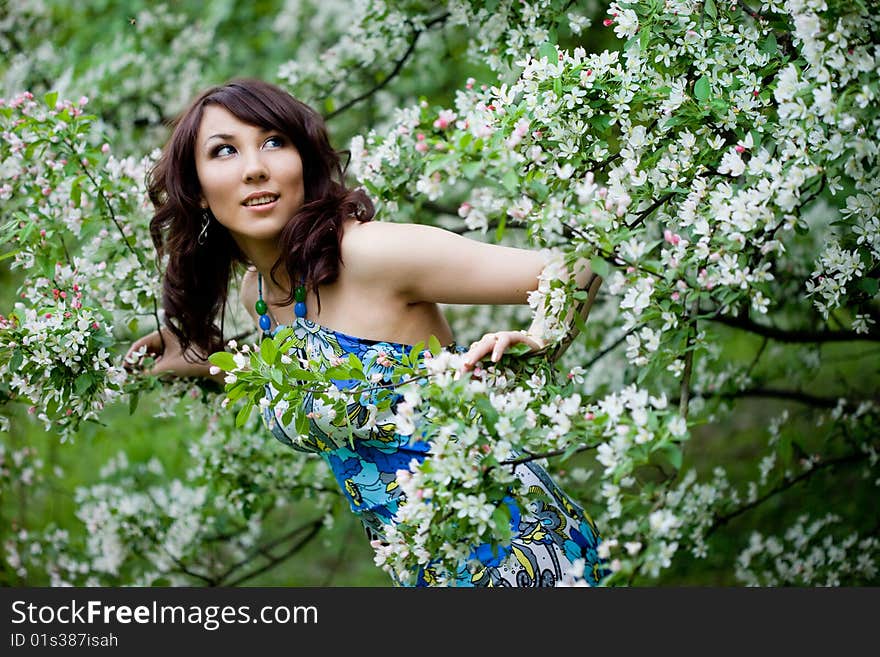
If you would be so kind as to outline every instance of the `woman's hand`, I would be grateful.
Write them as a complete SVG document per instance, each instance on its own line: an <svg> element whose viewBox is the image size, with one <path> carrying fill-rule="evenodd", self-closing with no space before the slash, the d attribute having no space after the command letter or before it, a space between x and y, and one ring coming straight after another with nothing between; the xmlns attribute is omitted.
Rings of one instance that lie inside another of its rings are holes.
<svg viewBox="0 0 880 657"><path fill-rule="evenodd" d="M154 331L140 338L132 344L127 353L124 360L126 368L140 365L145 356L156 358L153 366L147 373L153 375L168 374L181 377L190 376L210 376L210 363L202 360L190 362L185 359L179 341L167 327L161 327L161 338L159 331ZM162 344L164 339L164 351Z"/></svg>
<svg viewBox="0 0 880 657"><path fill-rule="evenodd" d="M469 371L473 369L478 361L490 354L492 362L498 362L506 349L515 344L520 343L526 344L535 351L542 349L545 345L541 339L529 335L524 331L500 331L486 334L479 340L470 345L470 349L465 355L463 371Z"/></svg>

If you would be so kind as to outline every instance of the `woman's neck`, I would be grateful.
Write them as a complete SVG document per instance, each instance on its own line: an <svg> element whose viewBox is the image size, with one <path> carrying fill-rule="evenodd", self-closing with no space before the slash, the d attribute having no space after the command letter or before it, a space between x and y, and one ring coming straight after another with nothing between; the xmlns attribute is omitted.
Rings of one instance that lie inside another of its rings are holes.
<svg viewBox="0 0 880 657"><path fill-rule="evenodd" d="M250 263L262 277L262 286L263 296L267 303L271 299L280 300L289 295L293 289L286 269L283 265L275 270L275 280L272 279L272 269L280 256L280 250L276 242L271 244L250 242L246 244L239 244L240 249Z"/></svg>

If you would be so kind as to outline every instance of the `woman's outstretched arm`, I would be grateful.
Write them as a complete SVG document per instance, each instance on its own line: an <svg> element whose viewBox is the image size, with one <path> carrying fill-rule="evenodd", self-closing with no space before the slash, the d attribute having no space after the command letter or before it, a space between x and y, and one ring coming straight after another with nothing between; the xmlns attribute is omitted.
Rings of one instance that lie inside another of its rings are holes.
<svg viewBox="0 0 880 657"><path fill-rule="evenodd" d="M538 251L490 244L467 238L441 228L416 224L402 224L387 222L371 222L358 226L362 239L352 240L352 248L358 249L357 259L360 275L397 288L398 292L411 303L426 302L453 304L512 304L527 303L529 292L537 289L539 277L546 265L544 254ZM498 361L505 348L523 341L535 350L544 346L539 337L544 313L540 308L529 331L504 331L488 334L472 345L465 359L471 366L488 354ZM579 287L584 288L594 277L587 260L580 259L574 276Z"/></svg>
<svg viewBox="0 0 880 657"><path fill-rule="evenodd" d="M224 384L224 372L214 375L210 374L210 363L205 360L198 359L193 362L188 361L184 356L179 341L167 327L161 327L161 336L158 330L141 337L131 345L124 359L126 363L134 364L135 360L140 361L143 355L155 358L154 364L148 373L154 375L166 374L180 377L191 376L212 378L219 383ZM143 352L140 359L138 352Z"/></svg>

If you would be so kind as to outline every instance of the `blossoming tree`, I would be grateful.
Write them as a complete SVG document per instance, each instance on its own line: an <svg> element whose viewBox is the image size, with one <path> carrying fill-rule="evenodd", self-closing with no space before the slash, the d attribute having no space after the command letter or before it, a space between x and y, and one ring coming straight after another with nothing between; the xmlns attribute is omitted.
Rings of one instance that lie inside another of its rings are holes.
<svg viewBox="0 0 880 657"><path fill-rule="evenodd" d="M225 391L192 381L161 382L127 371L118 354L136 329L161 321L142 176L156 155L136 146L158 138L161 100L202 85L198 65L222 72L222 64L179 37L180 21L170 14L135 16L136 44L162 38L192 49L191 67L126 96L101 96L121 69L105 67L42 82L46 93L13 93L0 107L4 258L20 278L0 326L4 428L11 437L29 415L65 444L123 400L133 413L176 412L192 425L191 466L182 479L170 477L156 460L131 464L123 452L102 469L100 482L77 491L77 516L88 531L79 535L57 527L18 527L3 538L10 580L46 577L52 583L240 583L288 558L333 518L339 501L319 463L267 443L264 421L293 420L304 435L310 419L300 407L306 393L341 422L348 404L361 403L372 413L396 404L397 430L407 436L423 421L434 446L430 460L397 476L408 497L386 545L375 545L375 562L402 579L432 561L440 577L479 543L511 543L503 496L512 494L527 506L537 493L515 487L511 466L532 459L551 467L580 502L595 510L611 585L657 582L678 565L710 560L741 584L876 584L878 516L863 506L877 495L878 475L877 329L880 250L878 170L880 21L868 3L672 1L578 6L568 1L497 2L368 2L353 13L331 3L292 3L274 16L276 33L305 35L295 59L276 62L279 79L351 135L352 174L376 200L382 220L431 221L478 237L546 250L549 262L525 308L448 308L459 340L542 313L549 349L529 356L518 350L473 375L458 375L458 356L429 343L398 363L337 362L322 375L315 356L298 362L289 356L290 329L260 342L243 317L227 350L211 357L228 375ZM0 444L0 481L5 499L54 476L30 446ZM476 68L453 83L454 98L412 73L419 62L435 67L444 57ZM282 506L308 499L317 517L269 540L265 520ZM601 291L576 289L570 270L583 257L605 281ZM23 58L6 69L7 80L38 84ZM21 15L21 24L49 32L52 16ZM218 17L199 25L205 44L223 29ZM360 380L355 391L338 392L330 379ZM772 534L753 521L764 509L775 522ZM315 59L315 34L335 35ZM267 382L279 391L272 405L262 395ZM148 63L131 61L126 76Z"/></svg>

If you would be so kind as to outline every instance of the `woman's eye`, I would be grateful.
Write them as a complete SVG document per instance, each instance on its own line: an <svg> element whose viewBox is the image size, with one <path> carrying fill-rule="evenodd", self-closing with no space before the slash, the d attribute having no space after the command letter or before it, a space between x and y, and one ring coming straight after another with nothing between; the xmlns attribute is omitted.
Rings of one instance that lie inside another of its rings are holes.
<svg viewBox="0 0 880 657"><path fill-rule="evenodd" d="M225 144L227 145L221 145L215 148L213 152L214 157L220 157L230 155L234 153L234 149L231 145Z"/></svg>
<svg viewBox="0 0 880 657"><path fill-rule="evenodd" d="M272 136L266 140L265 145L275 148L279 148L284 146L285 142L284 138L280 136Z"/></svg>

